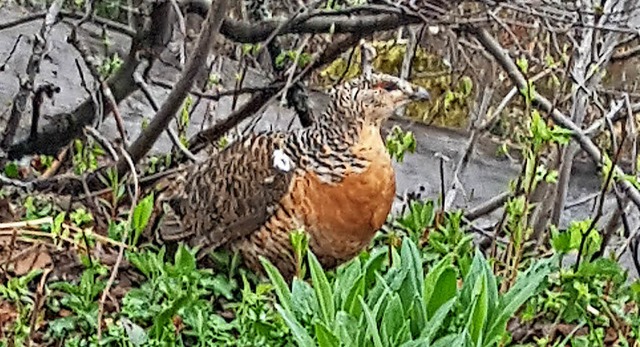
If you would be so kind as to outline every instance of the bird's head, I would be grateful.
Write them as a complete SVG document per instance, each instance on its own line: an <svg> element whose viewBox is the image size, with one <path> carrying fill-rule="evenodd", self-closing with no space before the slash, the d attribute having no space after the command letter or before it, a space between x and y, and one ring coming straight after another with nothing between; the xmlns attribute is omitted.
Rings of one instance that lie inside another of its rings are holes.
<svg viewBox="0 0 640 347"><path fill-rule="evenodd" d="M423 88L412 85L406 81L387 79L373 79L370 83L370 88L364 90L359 97L362 103L363 111L364 116L375 123L384 121L391 117L398 108L405 106L414 101L422 101L431 99L429 93Z"/></svg>
<svg viewBox="0 0 640 347"><path fill-rule="evenodd" d="M358 117L363 117L365 121L380 125L383 122L392 116L397 109L408 104L413 101L417 101L430 100L430 95L425 89L393 76L379 74L375 74L365 78L359 78L350 81L342 85L342 98L345 102L342 103L343 109L350 108L353 113Z"/></svg>

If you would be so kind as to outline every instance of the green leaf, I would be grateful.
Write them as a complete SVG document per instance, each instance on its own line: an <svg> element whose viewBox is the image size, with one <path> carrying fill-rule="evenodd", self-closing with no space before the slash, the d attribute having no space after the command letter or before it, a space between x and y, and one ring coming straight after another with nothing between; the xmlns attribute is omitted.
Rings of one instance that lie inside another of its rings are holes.
<svg viewBox="0 0 640 347"><path fill-rule="evenodd" d="M381 269L387 256L388 248L376 249L378 250L373 251L371 256L364 265L363 270L365 273L365 287L371 286L374 282L376 278L375 273Z"/></svg>
<svg viewBox="0 0 640 347"><path fill-rule="evenodd" d="M276 267L267 259L263 257L260 257L260 260L270 280L274 286L276 293L281 304L284 309L289 312L293 312L291 310L292 304L291 293L283 277Z"/></svg>
<svg viewBox="0 0 640 347"><path fill-rule="evenodd" d="M436 334L442 326L445 319L453 307L457 299L454 297L439 307L438 309L432 316L421 333L420 337L425 339L425 343L428 345L436 336Z"/></svg>
<svg viewBox="0 0 640 347"><path fill-rule="evenodd" d="M485 261L484 257L480 251L476 249L472 263L468 273L464 280L459 299L461 303L462 307L469 307L471 304L473 289L477 279L480 276L484 273L482 262Z"/></svg>
<svg viewBox="0 0 640 347"><path fill-rule="evenodd" d="M613 280L619 284L625 281L624 271L618 262L607 258L598 258L593 261L581 263L576 275L589 279L597 277L602 277Z"/></svg>
<svg viewBox="0 0 640 347"><path fill-rule="evenodd" d="M125 317L123 317L121 321L124 328L128 337L130 342L136 346L140 346L147 342L148 338L146 333L144 329L138 325L134 323Z"/></svg>
<svg viewBox="0 0 640 347"><path fill-rule="evenodd" d="M553 264L557 262L557 256L554 256L534 263L534 264L518 277L514 285L500 300L500 304L496 310L499 314L493 318L485 336L484 344L489 345L494 343L500 339L506 328L506 323L526 301L536 294L548 276L555 268Z"/></svg>
<svg viewBox="0 0 640 347"><path fill-rule="evenodd" d="M140 201L135 208L133 213L132 220L132 226L135 233L131 244L137 244L138 239L140 235L146 227L152 214L154 201L154 196L153 192L152 192Z"/></svg>
<svg viewBox="0 0 640 347"><path fill-rule="evenodd" d="M356 257L355 259L343 266L337 268L335 279L333 286L334 298L335 306L340 309L344 309L347 298L356 281L363 275L362 269L362 265L360 257Z"/></svg>
<svg viewBox="0 0 640 347"><path fill-rule="evenodd" d="M292 314L285 310L280 305L276 303L275 306L277 311L283 318L285 322L292 332L294 337L298 343L299 346L316 346L313 340L306 330L299 324Z"/></svg>
<svg viewBox="0 0 640 347"><path fill-rule="evenodd" d="M351 346L358 345L357 340L358 334L362 333L362 329L359 329L357 322L357 320L350 316L344 311L339 311L336 316L335 325L337 329L339 338L343 345L344 346Z"/></svg>
<svg viewBox="0 0 640 347"><path fill-rule="evenodd" d="M345 301L342 309L354 317L359 317L362 311L357 298L361 296L364 296L365 288L364 274L360 274L358 278L353 284L349 292Z"/></svg>
<svg viewBox="0 0 640 347"><path fill-rule="evenodd" d="M324 322L327 324L331 324L335 316L335 309L333 299L333 295L331 287L321 266L313 252L309 251L307 254L313 283L319 305L324 317Z"/></svg>
<svg viewBox="0 0 640 347"><path fill-rule="evenodd" d="M319 347L340 347L340 342L338 338L321 322L315 324L315 332L317 339Z"/></svg>
<svg viewBox="0 0 640 347"><path fill-rule="evenodd" d="M392 297L386 307L381 324L381 328L382 338L386 346L392 346L394 341L394 334L398 333L406 322L403 307L400 298L397 294L392 294Z"/></svg>
<svg viewBox="0 0 640 347"><path fill-rule="evenodd" d="M409 268L409 277L418 282L411 284L415 286L411 289L416 292L423 287L424 276L422 266L422 258L420 252L414 242L409 238L404 238L402 245L401 251L402 265Z"/></svg>
<svg viewBox="0 0 640 347"><path fill-rule="evenodd" d="M450 347L454 346L457 347L461 347L463 346L456 345L455 342L459 339L459 335L462 335L460 334L449 334L439 339L433 343L430 347Z"/></svg>
<svg viewBox="0 0 640 347"><path fill-rule="evenodd" d="M426 307L427 316L430 318L439 309L441 305L448 301L457 294L457 280L455 270L451 264L452 255L449 254L443 258L429 271L424 281L423 297Z"/></svg>
<svg viewBox="0 0 640 347"><path fill-rule="evenodd" d="M181 244L178 248L175 257L175 265L181 273L188 273L193 272L196 268L196 264L195 257L185 246Z"/></svg>
<svg viewBox="0 0 640 347"><path fill-rule="evenodd" d="M155 317L151 332L150 337L155 338L159 338L162 336L162 332L165 327L171 324L171 320L178 311L178 310L186 305L190 298L191 294L189 291L184 294L171 303L171 305L163 310Z"/></svg>
<svg viewBox="0 0 640 347"><path fill-rule="evenodd" d="M499 304L499 298L497 282L496 278L487 260L484 260L482 263L486 280L487 300L487 314L486 319L491 320L496 313L497 315L496 309Z"/></svg>
<svg viewBox="0 0 640 347"><path fill-rule="evenodd" d="M7 163L4 168L4 172L7 177L13 179L15 179L19 177L19 168L17 164L17 163L12 161Z"/></svg>
<svg viewBox="0 0 640 347"><path fill-rule="evenodd" d="M359 297L365 316L368 328L367 329L369 335L373 338L374 346L377 347L384 347L381 338L379 334L379 330L374 317L371 311L368 306L361 297Z"/></svg>
<svg viewBox="0 0 640 347"><path fill-rule="evenodd" d="M478 278L474 287L474 293L471 307L471 311L467 325L473 345L481 345L484 328L488 322L486 321L488 308L487 281L486 275L484 273Z"/></svg>
<svg viewBox="0 0 640 347"><path fill-rule="evenodd" d="M415 244L409 237L403 239L401 250L402 267L408 270L408 271L398 291L405 312L409 313L412 318L410 321L410 330L416 335L422 328L427 319L426 311L422 304L422 292L424 277L422 266L422 258Z"/></svg>
<svg viewBox="0 0 640 347"><path fill-rule="evenodd" d="M555 226L551 226L551 233L552 235L551 240L551 244L556 253L561 254L565 254L569 253L572 249L571 244L571 234L568 232L562 232L558 230Z"/></svg>
<svg viewBox="0 0 640 347"><path fill-rule="evenodd" d="M527 74L528 70L528 61L525 57L521 56L516 61L517 66L519 67L522 73Z"/></svg>

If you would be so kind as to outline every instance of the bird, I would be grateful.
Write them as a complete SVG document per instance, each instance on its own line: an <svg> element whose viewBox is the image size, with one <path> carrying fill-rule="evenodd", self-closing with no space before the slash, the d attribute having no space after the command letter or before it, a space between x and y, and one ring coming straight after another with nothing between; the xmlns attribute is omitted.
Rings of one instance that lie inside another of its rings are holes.
<svg viewBox="0 0 640 347"><path fill-rule="evenodd" d="M267 130L251 133L231 143L220 152L192 165L177 177L168 178L157 186L157 202L162 205L162 221L156 229L157 238L163 242L181 242L198 249L198 258L213 250L224 249L239 253L245 266L257 274L265 274L261 261L263 257L276 267L288 283L297 275L297 265L290 237L292 231L301 230L308 235L308 246L325 270L333 269L355 257L367 247L390 213L396 190L395 172L381 133L381 127L394 113L396 109L416 100L427 100L431 97L426 90L396 77L382 74L369 74L340 83L329 90L330 101L325 111L318 115L311 126L289 131Z"/></svg>

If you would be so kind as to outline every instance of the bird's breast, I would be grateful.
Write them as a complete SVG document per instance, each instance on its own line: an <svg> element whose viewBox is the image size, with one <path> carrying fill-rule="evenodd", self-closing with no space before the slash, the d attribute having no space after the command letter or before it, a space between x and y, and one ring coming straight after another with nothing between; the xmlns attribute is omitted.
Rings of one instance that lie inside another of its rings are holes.
<svg viewBox="0 0 640 347"><path fill-rule="evenodd" d="M298 216L311 236L310 245L320 260L327 259L324 263L338 262L350 259L368 245L377 230L383 225L392 206L396 188L395 176L390 157L378 132L373 134L368 138L364 137L352 150L359 157L367 161L367 168L356 172L348 171L340 182L334 184L326 183L312 171L297 177L293 183L292 202Z"/></svg>

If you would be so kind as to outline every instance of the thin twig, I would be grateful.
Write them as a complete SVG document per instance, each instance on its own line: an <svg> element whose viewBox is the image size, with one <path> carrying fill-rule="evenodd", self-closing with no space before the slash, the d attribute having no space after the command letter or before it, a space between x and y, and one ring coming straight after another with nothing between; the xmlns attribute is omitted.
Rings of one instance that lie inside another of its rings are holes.
<svg viewBox="0 0 640 347"><path fill-rule="evenodd" d="M194 154L205 148L208 143L212 143L216 141L224 134L241 122L262 108L274 98L278 96L282 90L274 91L270 90L257 93L240 108L232 113L224 120L220 122L213 127L199 132L190 139L188 147ZM350 35L340 41L334 42L317 56L313 58L312 63L308 64L303 70L295 76L291 83L296 83L307 76L318 68L330 62L341 53L350 48L359 41L361 36L354 35Z"/></svg>
<svg viewBox="0 0 640 347"><path fill-rule="evenodd" d="M23 37L23 35L21 34L19 34L12 47L12 48L2 64L0 66L0 71L5 71L7 63L12 57L19 43Z"/></svg>
<svg viewBox="0 0 640 347"><path fill-rule="evenodd" d="M85 131L89 133L97 142L99 142L102 147L107 150L107 151L113 160L115 161L119 160L119 157L117 153L107 138L106 138L101 134L94 128L92 127L86 126Z"/></svg>
<svg viewBox="0 0 640 347"><path fill-rule="evenodd" d="M188 159L194 162L198 162L198 158L192 153L189 150L180 140L177 135L170 126L167 126L166 131L174 146L178 148ZM146 83L141 75L137 71L134 75L134 79L145 96L151 105L154 111L158 113L159 106L153 97Z"/></svg>
<svg viewBox="0 0 640 347"><path fill-rule="evenodd" d="M49 268L46 268L42 274L37 288L30 318L29 335L27 346L31 346L31 342L33 341L35 333L37 332L36 325L40 311L44 305L48 290L47 292L45 289L46 281L50 272L53 271Z"/></svg>
<svg viewBox="0 0 640 347"><path fill-rule="evenodd" d="M97 325L98 327L97 338L100 342L102 330L102 319L104 308L104 304L105 302L111 287L117 276L119 267L123 259L125 247L121 245L119 249L116 261L112 268L111 274L106 284L99 302ZM136 171L134 162L125 150L121 150L123 157L129 165L134 185L134 191L129 216L129 222L131 222L137 204L140 191L139 187L138 178ZM125 228L121 240L121 244L125 244L128 237L129 228Z"/></svg>

